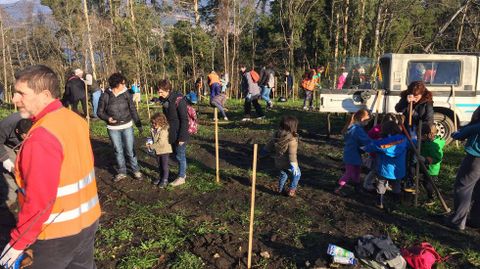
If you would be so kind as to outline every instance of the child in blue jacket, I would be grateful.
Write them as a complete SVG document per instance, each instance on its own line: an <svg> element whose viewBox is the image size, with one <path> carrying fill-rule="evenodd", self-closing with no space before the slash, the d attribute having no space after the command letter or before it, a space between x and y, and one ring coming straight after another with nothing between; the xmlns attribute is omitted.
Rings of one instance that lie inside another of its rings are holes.
<svg viewBox="0 0 480 269"><path fill-rule="evenodd" d="M376 189L378 196L377 207L382 208L384 207L384 195L386 191L388 183L392 188L396 202L400 202L400 197L401 187L400 183L406 174L406 159L409 143L407 137L403 134L401 129L397 123L393 121L388 121L382 124L381 133L382 139L374 141L364 148L366 152L373 152L377 153L376 165L376 169L378 177L376 184Z"/></svg>
<svg viewBox="0 0 480 269"><path fill-rule="evenodd" d="M345 143L344 148L343 161L345 165L345 173L339 180L339 186L335 191L336 194L341 194L341 190L348 182L352 182L356 190L358 190L360 183L360 170L362 163L362 156L361 158L362 151L360 148L368 144L372 141L368 136L364 128L368 123L370 119L370 113L365 109L361 109L354 113L342 132L344 136Z"/></svg>

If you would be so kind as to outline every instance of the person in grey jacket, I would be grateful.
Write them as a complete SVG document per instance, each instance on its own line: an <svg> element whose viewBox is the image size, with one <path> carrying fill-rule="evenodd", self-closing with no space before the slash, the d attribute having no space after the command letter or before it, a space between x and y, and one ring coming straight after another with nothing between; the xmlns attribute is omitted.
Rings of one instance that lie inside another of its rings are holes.
<svg viewBox="0 0 480 269"><path fill-rule="evenodd" d="M106 122L108 133L114 147L115 154L118 167L117 174L114 179L115 183L127 177L127 168L124 153L128 157L129 165L136 179L141 179L142 177L134 149L134 137L133 124L134 122L140 133L144 132L135 106L126 86L126 79L121 73L113 73L108 80L111 89L106 91L101 95L97 113L98 117Z"/></svg>
<svg viewBox="0 0 480 269"><path fill-rule="evenodd" d="M253 81L250 72L247 72L245 65L241 65L242 78L241 83L241 87L242 91L245 96L244 109L244 117L241 121L247 121L251 120L251 107L253 103L257 115L257 118L261 119L264 118L264 114L260 105L258 101L260 97L260 88L257 83Z"/></svg>

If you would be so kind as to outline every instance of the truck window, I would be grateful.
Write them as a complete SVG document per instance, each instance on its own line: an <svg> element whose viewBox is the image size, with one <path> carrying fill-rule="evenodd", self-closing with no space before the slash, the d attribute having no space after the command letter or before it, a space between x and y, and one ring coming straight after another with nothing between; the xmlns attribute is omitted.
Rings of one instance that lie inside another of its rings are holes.
<svg viewBox="0 0 480 269"><path fill-rule="evenodd" d="M412 81L424 81L428 85L458 85L460 82L460 71L461 65L460 61L410 61L408 65L407 87Z"/></svg>

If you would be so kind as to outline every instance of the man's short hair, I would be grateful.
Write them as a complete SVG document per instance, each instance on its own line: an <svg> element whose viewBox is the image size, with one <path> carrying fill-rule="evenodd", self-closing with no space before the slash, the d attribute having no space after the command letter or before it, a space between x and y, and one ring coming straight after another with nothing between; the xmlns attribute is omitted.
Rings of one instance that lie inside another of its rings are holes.
<svg viewBox="0 0 480 269"><path fill-rule="evenodd" d="M109 84L111 89L113 89L117 87L120 84L124 82L126 82L126 78L120 73L114 73L109 77L108 82Z"/></svg>
<svg viewBox="0 0 480 269"><path fill-rule="evenodd" d="M170 92L172 90L172 86L170 82L166 79L164 79L159 81L157 87L157 91L161 90L163 91Z"/></svg>
<svg viewBox="0 0 480 269"><path fill-rule="evenodd" d="M58 98L60 95L59 83L58 78L54 71L48 67L44 65L33 65L35 66L30 66L20 71L16 72L15 76L16 82L26 82L28 87L32 89L37 94L44 90L48 90L51 94L53 98Z"/></svg>

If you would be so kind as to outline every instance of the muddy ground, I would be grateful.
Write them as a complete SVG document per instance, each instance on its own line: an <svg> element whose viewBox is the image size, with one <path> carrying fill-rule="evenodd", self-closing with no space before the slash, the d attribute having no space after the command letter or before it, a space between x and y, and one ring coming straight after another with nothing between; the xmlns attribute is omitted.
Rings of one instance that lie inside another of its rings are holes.
<svg viewBox="0 0 480 269"><path fill-rule="evenodd" d="M325 117L318 114L277 108L267 113L270 120L248 123L239 122L241 115L238 109L230 113L231 122L220 125L221 185L215 184L215 154L210 109L201 108L203 126L198 135L194 136L188 147L189 170L187 178L188 184L178 188L162 190L152 186L149 181L157 176L155 162L142 147L138 146L138 156L145 176L142 182L129 178L118 183L112 183L114 158L108 138L98 136L91 138L96 158L96 173L103 213L96 244L97 250L96 256L98 268L225 268L245 268L247 260L250 193L250 175L253 143L264 143L277 124L278 117L284 113L296 114L301 120L300 129L301 140L298 157L302 171L302 176L296 198L290 198L275 193L277 172L274 168L272 159L260 160L258 166L253 264L255 268L329 268L329 257L325 254L329 242L353 250L356 238L366 234L389 234L399 248L420 241L429 241L444 255L451 256L442 268L477 268L480 257L480 234L475 230L469 229L463 234L441 226L441 210L438 206L433 208L412 208L411 197L405 196L403 204L395 210L381 210L374 207L374 194L348 192L347 198L334 195L332 191L342 171L342 138L336 134L328 139L325 135ZM4 232L10 223L3 214L0 221ZM176 166L172 159L171 180L175 178ZM450 189L445 190L448 203L452 205ZM337 121L337 128L344 119L340 118Z"/></svg>

